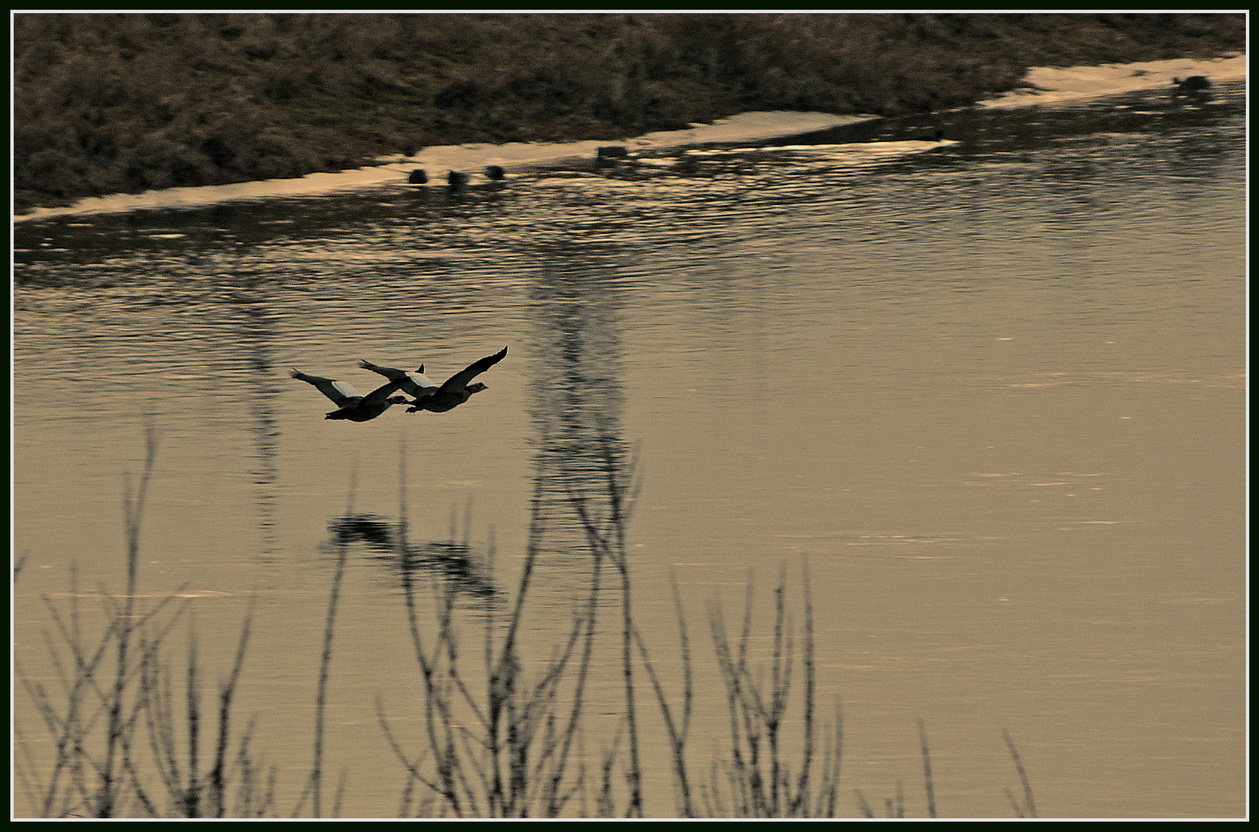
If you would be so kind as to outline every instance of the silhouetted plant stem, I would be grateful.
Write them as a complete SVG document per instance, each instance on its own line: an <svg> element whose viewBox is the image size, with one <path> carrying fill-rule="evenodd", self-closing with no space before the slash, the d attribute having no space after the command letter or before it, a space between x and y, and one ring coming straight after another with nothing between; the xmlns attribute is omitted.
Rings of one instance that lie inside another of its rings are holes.
<svg viewBox="0 0 1259 832"><path fill-rule="evenodd" d="M675 577L671 575L671 585L678 622L680 647L682 653L683 699L681 720L677 720L664 692L663 687L651 661L639 629L634 627L635 639L662 713L669 742L683 817L694 817L695 813L685 752L692 705L692 681L691 662L685 615Z"/></svg>
<svg viewBox="0 0 1259 832"><path fill-rule="evenodd" d="M727 631L723 606L712 604L708 620L728 708L729 752L711 762L705 783L688 762L693 696L692 658L685 612L676 579L671 576L682 664L681 699L671 703L635 616L625 538L635 479L604 441L605 488L588 499L567 483L591 553L590 584L574 606L570 629L538 668L520 663L525 603L542 549L543 519L540 478L535 484L533 512L518 593L505 623L487 609L485 640L474 663L485 671L484 688L466 674L459 640L461 615L452 585L438 584L430 626L421 626L407 537L404 464L397 546L409 633L422 679L424 748L417 754L406 752L377 699L378 718L389 746L405 768L402 813L521 818L573 813L640 816L646 812L643 790L640 740L634 663L640 660L664 720L680 815L687 817L833 817L836 813L844 737L840 707L832 732L817 720L814 618L808 564L803 567L803 620L794 620L784 571L775 589L767 657L752 649L754 588L749 580L741 625L733 636ZM204 694L204 664L195 627L190 625L182 673L165 663L164 646L190 604L172 606L173 594L148 605L137 593L140 519L156 456L153 435L138 486L125 492L126 594L99 593L106 625L96 637L82 619L76 570L71 570L69 601L61 606L44 597L54 626L45 636L58 687L16 674L45 728L50 764L14 721L14 779L21 794L47 816L258 817L274 806L275 772L257 768L250 749L254 723L234 734L234 709L254 614L251 600L228 678L218 684L216 706ZM608 667L624 688L624 708L611 741L591 763L574 757L585 731L587 685L597 669L593 666L605 559L616 568L620 615L606 635L620 639L620 667ZM348 560L346 540L339 537L317 682L312 766L295 811L301 813L309 797L314 816L338 815L350 780L343 768L329 806L324 794L328 696L335 628ZM1008 732L1003 732L1022 788L1021 798L1005 790L1015 815L1037 817L1031 785L1019 752ZM929 818L938 816L933 773L924 721L917 721ZM873 803L889 817L905 817L905 791L897 781L895 794ZM797 714L803 734L799 745L785 743ZM856 789L859 811L874 818L872 803Z"/></svg>
<svg viewBox="0 0 1259 832"><path fill-rule="evenodd" d="M1016 814L1020 817L1038 818L1030 782L1016 746L1009 734L1008 730L1003 729L1003 735L1012 758L1023 790L1024 801L1021 807L1008 788L1006 794Z"/></svg>
<svg viewBox="0 0 1259 832"><path fill-rule="evenodd" d="M308 781L308 789L311 796L313 817L322 817L322 796L327 696L339 598L347 560L347 547L345 541L338 537L336 549L336 563L325 621L325 628L317 680L312 766ZM351 489L350 501L354 496Z"/></svg>
<svg viewBox="0 0 1259 832"><path fill-rule="evenodd" d="M208 715L200 701L201 662L194 630L190 630L180 698L175 694L180 676L167 670L162 659L164 646L189 604L173 605L182 587L148 606L138 596L140 530L143 511L156 460L157 442L151 426L147 434L145 463L137 487L124 489L125 591L120 597L99 589L103 624L99 637L89 636L81 614L77 570L71 567L71 591L64 611L45 596L56 638L45 632L49 658L60 685L56 695L19 674L23 689L31 697L49 735L52 759L42 784L21 772L14 773L44 817L204 816L228 814L227 791L233 780L238 786L236 812L259 814L270 806L272 787L258 788L259 774L248 753L248 731L234 757L229 755L231 702L244 653L244 633L230 680L221 690L215 764L208 774L199 766ZM22 750L24 736L15 723L15 735ZM35 767L33 756L24 752L21 759ZM147 746L152 756L141 759L139 752Z"/></svg>
<svg viewBox="0 0 1259 832"><path fill-rule="evenodd" d="M147 489L156 459L157 439L154 428L150 424L146 431L146 454L136 491L133 495L129 482L124 495L124 513L126 532L126 579L122 613L116 622L119 629L116 636L116 665L111 694L106 707L108 724L105 756L100 779L100 790L93 810L96 817L113 817L117 808L119 771L124 740L124 693L129 675L131 638L134 628L133 615L138 574L139 537Z"/></svg>
<svg viewBox="0 0 1259 832"><path fill-rule="evenodd" d="M807 802L809 783L814 752L814 733L816 676L813 607L811 597L811 580L807 560L802 563L802 581L804 588L804 648L803 663L805 674L802 728L803 734L803 747L801 766L796 787L796 794L789 802L788 815L799 816L808 811Z"/></svg>
<svg viewBox="0 0 1259 832"><path fill-rule="evenodd" d="M221 686L219 696L219 720L214 759L209 774L209 784L216 817L223 817L226 810L226 797L228 753L230 748L232 707L243 666L252 626L254 603L252 598L246 614L231 671L227 681ZM242 752L251 732L246 731L242 745Z"/></svg>
<svg viewBox="0 0 1259 832"><path fill-rule="evenodd" d="M600 448L604 465L608 513L606 524L601 524L590 515L584 499L574 490L570 489L571 502L578 515L592 550L597 557L606 556L617 569L621 579L621 667L626 705L625 717L630 757L626 775L629 793L625 816L641 818L643 809L641 764L634 685L633 662L634 632L630 576L625 547L625 533L633 500L632 477L628 485L618 478L619 462L616 458L612 438L605 433L600 436Z"/></svg>
<svg viewBox="0 0 1259 832"><path fill-rule="evenodd" d="M929 748L923 720L919 718L918 723L920 745L923 763L924 785L927 801L928 817L937 818L937 810L936 806Z"/></svg>
<svg viewBox="0 0 1259 832"><path fill-rule="evenodd" d="M842 754L842 716L838 711L834 736L823 749L820 781L812 774L816 746L812 739L816 729L815 706L816 671L814 661L813 615L807 567L804 571L804 600L803 644L804 690L796 695L791 692L796 649L793 625L787 612L785 575L781 575L775 599L767 684L752 672L749 651L752 623L753 595L750 581L738 644L731 643L720 604L710 605L709 624L726 694L730 731L730 759L722 766L715 766L708 785L703 791L706 807L737 817L833 817ZM802 723L807 733L798 757L785 755L780 739L793 701L801 702ZM729 789L729 807L723 792L722 780Z"/></svg>
<svg viewBox="0 0 1259 832"><path fill-rule="evenodd" d="M597 548L593 557L591 581L582 627L582 651L579 663L566 725L562 733L557 752L557 762L552 771L545 795L544 803L547 815L556 816L569 797L562 792L562 784L573 742L578 734L583 707L586 683L593 653L594 639L597 624L598 600L600 593L603 557Z"/></svg>
<svg viewBox="0 0 1259 832"><path fill-rule="evenodd" d="M182 802L186 817L199 817L201 784L198 777L199 769L200 707L200 692L197 682L197 643L194 629L190 634L186 682L186 710L188 742L187 747L187 761L188 781L183 791Z"/></svg>

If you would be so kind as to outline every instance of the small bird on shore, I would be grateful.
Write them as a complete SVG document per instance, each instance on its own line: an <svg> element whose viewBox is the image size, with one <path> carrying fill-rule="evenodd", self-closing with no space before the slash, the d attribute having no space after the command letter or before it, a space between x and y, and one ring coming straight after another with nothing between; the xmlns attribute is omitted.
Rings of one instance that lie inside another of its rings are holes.
<svg viewBox="0 0 1259 832"><path fill-rule="evenodd" d="M624 146L616 145L610 146L599 146L596 150L596 155L598 159L602 159L623 158L629 156L628 149Z"/></svg>
<svg viewBox="0 0 1259 832"><path fill-rule="evenodd" d="M439 413L448 411L464 403L474 394L487 389L488 385L472 381L476 376L484 372L507 356L508 348L504 347L501 351L476 361L437 386L423 375L423 364L417 374L403 370L379 366L365 360L361 361L360 366L386 376L392 383L415 396L415 400L409 402L408 413L427 411Z"/></svg>
<svg viewBox="0 0 1259 832"><path fill-rule="evenodd" d="M1211 88L1211 81L1206 76L1198 75L1194 75L1181 79L1178 77L1173 77L1172 82L1179 92L1200 92Z"/></svg>
<svg viewBox="0 0 1259 832"><path fill-rule="evenodd" d="M400 382L392 380L370 392L366 396L359 394L350 384L332 379L306 374L294 368L290 376L313 385L339 408L326 414L325 419L364 422L376 418L394 404L404 404L408 401L405 396L393 396L389 395L401 386Z"/></svg>

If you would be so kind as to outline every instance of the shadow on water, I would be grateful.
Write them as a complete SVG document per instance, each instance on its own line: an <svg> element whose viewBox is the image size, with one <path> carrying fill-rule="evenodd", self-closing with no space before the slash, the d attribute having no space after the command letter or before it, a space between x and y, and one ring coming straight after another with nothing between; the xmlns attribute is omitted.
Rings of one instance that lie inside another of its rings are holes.
<svg viewBox="0 0 1259 832"><path fill-rule="evenodd" d="M368 513L347 513L328 522L330 547L361 545L370 553L370 557L386 566L399 577L400 586L404 570L408 572L412 580L421 575L435 576L444 580L450 589L467 596L487 599L495 597L497 590L466 539L460 543L452 537L446 541L432 541L416 544L408 542L402 526L381 516Z"/></svg>

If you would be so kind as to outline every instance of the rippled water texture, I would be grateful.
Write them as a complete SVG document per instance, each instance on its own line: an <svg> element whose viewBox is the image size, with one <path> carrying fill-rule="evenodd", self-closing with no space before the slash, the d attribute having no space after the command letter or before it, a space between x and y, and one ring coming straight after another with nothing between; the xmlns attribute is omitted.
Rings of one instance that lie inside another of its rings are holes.
<svg viewBox="0 0 1259 832"><path fill-rule="evenodd" d="M544 477L554 464L581 473L602 436L636 454L642 487L629 532L638 608L662 657L673 645L671 575L681 584L698 651L706 646L709 601L737 613L750 579L764 608L783 569L794 594L806 559L816 605L819 683L826 703L842 699L847 733L840 813L857 815L856 788L879 805L904 783L910 815L924 814L916 719L928 728L941 815L1005 816L1005 789L1020 789L1000 731L1018 742L1043 817L1241 816L1244 772L1244 90L1234 84L1201 103L1147 91L1055 108L960 112L943 120L943 143L893 135L864 147L838 141L692 147L596 169L510 172L506 182L453 192L396 183L349 193L26 221L17 225L14 303L14 545L26 560L13 609L18 660L39 678L48 619L39 595L69 591L71 563L82 586L120 585L124 478L139 471L146 423L160 434L160 452L142 540L142 592L180 591L192 600L207 663L223 657L251 596L259 602L241 707L258 718L257 745L277 764L286 807L308 771L314 687L336 539L353 542L331 680L328 756L348 772L347 814L391 816L404 778L376 725L375 698L404 715L420 682L408 652L396 573L373 540L406 510L414 543L438 556L466 544L471 566L453 579L470 600L504 591L520 563L536 473L554 517L529 627L541 644L565 629L583 569L567 486ZM358 359L425 371L438 380L508 344L510 355L481 378L490 388L451 414L390 412L364 425L322 419L331 403L288 375L291 368L374 387ZM699 703L697 736L722 736L724 701ZM668 785L653 789L654 814L675 812ZM615 713L620 703L610 682L593 713Z"/></svg>

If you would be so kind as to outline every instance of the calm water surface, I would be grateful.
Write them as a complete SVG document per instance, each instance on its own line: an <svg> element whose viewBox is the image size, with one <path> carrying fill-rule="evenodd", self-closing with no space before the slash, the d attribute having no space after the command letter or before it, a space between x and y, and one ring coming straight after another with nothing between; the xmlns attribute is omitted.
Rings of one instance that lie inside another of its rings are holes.
<svg viewBox="0 0 1259 832"><path fill-rule="evenodd" d="M292 805L310 763L316 673L338 537L351 543L332 666L328 753L334 778L346 771L345 815L392 816L405 778L377 726L377 697L418 749L421 725L397 573L370 535L407 517L409 539L464 566L421 573L457 584L471 612L509 592L523 552L536 479L550 523L527 626L539 646L564 633L587 568L569 494L599 491L599 436L636 457L641 486L629 533L637 608L662 667L677 677L670 579L681 585L697 653L706 654L710 604L738 617L749 581L763 611L784 569L798 622L801 575L807 562L815 605L822 701L842 701L846 731L841 815L859 814L855 788L878 806L904 784L909 815L925 814L916 719L927 725L941 815L1004 816L1018 782L1000 732L1016 739L1044 816L1241 816L1244 811L1244 98L1237 88L1199 106L1149 92L1072 107L953 115L947 143L696 148L641 164L588 171L517 173L503 187L378 189L348 194L21 222L15 229L13 543L25 562L14 600L16 655L28 677L46 678L44 594L68 593L73 565L81 586L122 586L122 493L143 460L145 424L155 427L161 446L142 539L143 593L189 592L206 665L224 668L250 597L258 604L240 709L258 717L255 745L279 770L280 812ZM452 414L390 412L368 424L324 421L329 404L289 368L375 386L358 358L445 376L507 344L511 354L482 378L490 388ZM725 733L726 717L709 659L701 660L695 734L701 755ZM652 815L673 815L666 756L657 733L648 763ZM611 641L592 711L612 725L621 705ZM17 719L37 736L36 718L18 698ZM591 752L612 735L592 728Z"/></svg>

